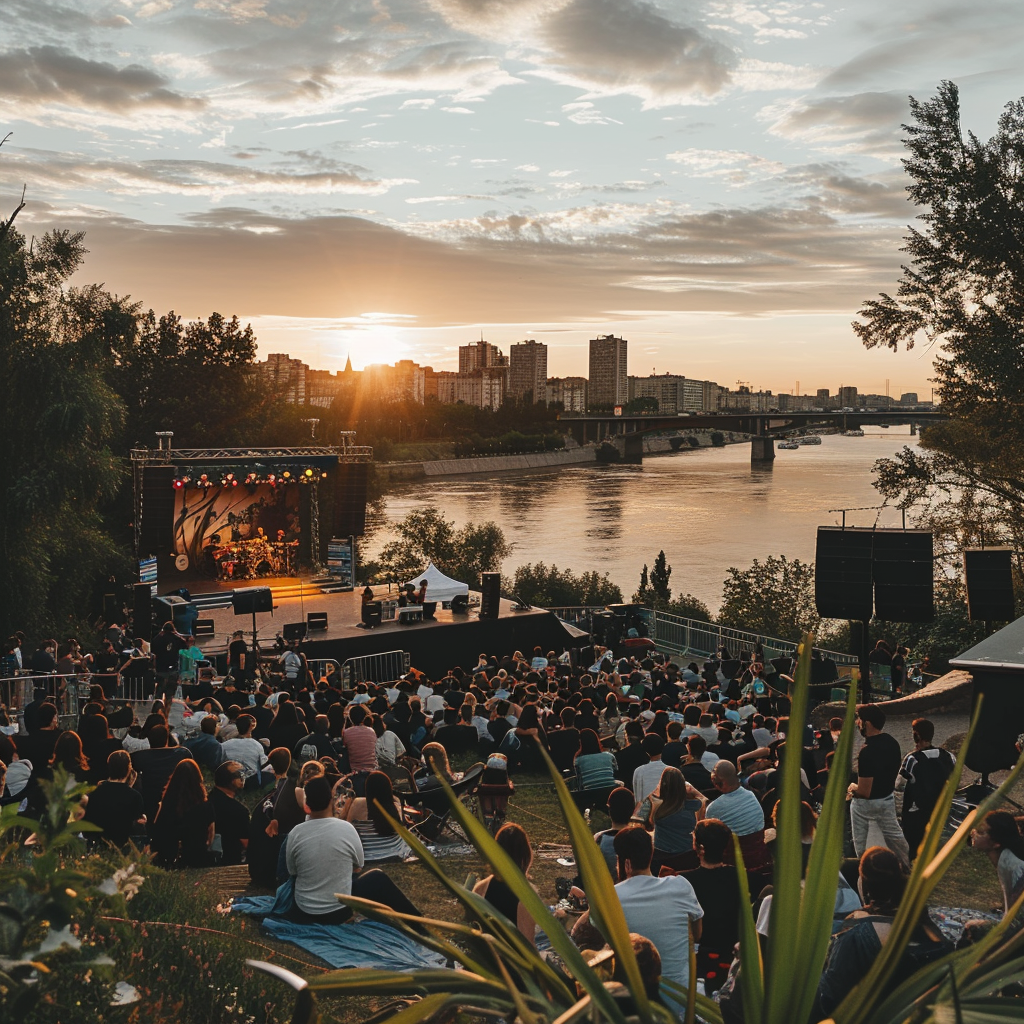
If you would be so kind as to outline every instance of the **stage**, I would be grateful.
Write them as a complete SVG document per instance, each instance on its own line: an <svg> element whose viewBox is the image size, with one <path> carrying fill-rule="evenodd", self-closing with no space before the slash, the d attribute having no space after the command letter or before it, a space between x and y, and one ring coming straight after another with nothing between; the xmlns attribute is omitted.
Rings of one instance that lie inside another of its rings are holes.
<svg viewBox="0 0 1024 1024"><path fill-rule="evenodd" d="M515 612L511 601L501 600L497 619L479 619L479 605L465 614L455 614L438 606L433 620L404 624L390 620L370 630L361 624L361 592L321 593L309 581L289 580L286 589L274 588L274 611L255 616L260 649L268 652L286 624L305 622L309 613L327 613L327 629L309 632L300 647L309 659L333 659L343 664L347 659L397 650L410 652L411 664L436 679L455 665L471 670L481 653L503 656L519 650L529 659L535 646L558 653L585 642L551 612L537 607ZM198 594L201 618L214 620L214 636L198 637L200 648L212 656L223 654L234 630L242 629L251 643L252 615L235 615L230 607L209 607ZM387 599L387 587L376 587L376 598ZM251 581L248 585L261 585L262 581Z"/></svg>

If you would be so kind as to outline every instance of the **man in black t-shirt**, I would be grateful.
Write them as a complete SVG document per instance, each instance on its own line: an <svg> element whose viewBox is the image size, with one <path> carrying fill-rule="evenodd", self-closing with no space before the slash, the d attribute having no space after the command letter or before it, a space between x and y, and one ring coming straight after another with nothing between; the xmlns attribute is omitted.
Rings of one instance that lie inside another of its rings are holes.
<svg viewBox="0 0 1024 1024"><path fill-rule="evenodd" d="M159 696L168 695L173 697L177 687L179 668L179 653L185 646L185 641L175 630L172 622L168 621L163 626L161 631L152 642L151 647L157 679L157 691Z"/></svg>
<svg viewBox="0 0 1024 1024"><path fill-rule="evenodd" d="M244 688L244 684L248 679L252 678L252 674L249 670L252 656L249 650L242 630L235 630L228 648L228 673L235 678L237 687Z"/></svg>
<svg viewBox="0 0 1024 1024"><path fill-rule="evenodd" d="M235 798L244 787L244 772L239 762L227 761L218 766L214 779L215 787L209 795L214 809L215 833L221 837L222 849L221 865L241 865L243 852L248 845L250 817L244 805Z"/></svg>
<svg viewBox="0 0 1024 1024"><path fill-rule="evenodd" d="M857 723L865 742L858 756L857 769L858 780L849 785L851 823L854 847L858 858L867 850L869 829L873 823L882 834L884 844L898 856L905 866L909 866L909 847L896 816L894 790L902 759L901 747L895 738L883 731L886 717L879 704L859 705Z"/></svg>
<svg viewBox="0 0 1024 1024"><path fill-rule="evenodd" d="M581 747L580 732L575 726L576 712L574 708L567 706L561 710L559 717L561 727L548 731L548 746L553 761L557 769L562 772L571 771L574 765L574 759Z"/></svg>
<svg viewBox="0 0 1024 1024"><path fill-rule="evenodd" d="M143 797L133 788L134 774L130 755L125 750L114 750L107 759L108 779L100 784L90 795L83 819L102 828L102 838L119 847L125 847L132 835L145 835L146 818Z"/></svg>
<svg viewBox="0 0 1024 1024"><path fill-rule="evenodd" d="M104 640L100 650L95 656L93 664L93 672L92 681L98 683L103 689L104 695L108 700L116 694L117 684L117 676L120 666L120 658L111 640Z"/></svg>
<svg viewBox="0 0 1024 1024"><path fill-rule="evenodd" d="M903 761L897 782L897 789L903 789L902 827L909 846L910 856L913 860L922 841L933 810L956 763L950 752L933 746L934 724L926 719L918 719L911 723L915 748Z"/></svg>
<svg viewBox="0 0 1024 1024"><path fill-rule="evenodd" d="M185 748L168 746L169 734L167 727L162 724L151 727L149 740L150 748L136 751L131 755L133 768L139 777L137 787L143 798L147 817L150 822L154 820L166 784L178 763L183 760L191 758L190 752Z"/></svg>

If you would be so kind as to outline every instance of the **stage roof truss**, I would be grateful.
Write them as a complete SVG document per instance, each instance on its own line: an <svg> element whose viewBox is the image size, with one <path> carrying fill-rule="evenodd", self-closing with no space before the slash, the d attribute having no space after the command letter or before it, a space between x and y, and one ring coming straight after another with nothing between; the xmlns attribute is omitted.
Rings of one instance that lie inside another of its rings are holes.
<svg viewBox="0 0 1024 1024"><path fill-rule="evenodd" d="M241 464L256 463L299 466L304 465L327 466L338 463L371 462L374 450L369 446L346 445L342 446L312 446L260 448L170 449L133 449L131 453L132 461L139 464L170 465L188 465Z"/></svg>

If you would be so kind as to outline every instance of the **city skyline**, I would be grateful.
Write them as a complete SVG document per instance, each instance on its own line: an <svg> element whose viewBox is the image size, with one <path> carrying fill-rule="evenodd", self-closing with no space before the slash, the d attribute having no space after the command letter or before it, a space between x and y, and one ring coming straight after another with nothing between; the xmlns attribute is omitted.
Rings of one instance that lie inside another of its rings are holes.
<svg viewBox="0 0 1024 1024"><path fill-rule="evenodd" d="M4 48L0 50L0 127L13 133L0 152L0 209L7 215L28 187L18 227L32 235L54 226L85 230L90 256L80 277L191 319L218 310L253 323L262 355L283 351L330 370L404 358L453 368L458 347L481 333L504 349L526 337L554 340L550 374L583 373L589 337L610 334L629 338L633 367L673 369L725 382L738 364L756 387L782 391L805 379L927 393L933 355L924 347L896 355L864 351L849 326L862 302L897 284L902 237L915 212L905 199L900 124L909 120L908 96L931 97L942 78L960 85L965 129L989 136L1004 105L1024 93L1024 13L1006 0L984 9L916 0L896 7L872 0L850 9L830 0L683 4L677 0L336 0L98 0L9 0Z"/></svg>

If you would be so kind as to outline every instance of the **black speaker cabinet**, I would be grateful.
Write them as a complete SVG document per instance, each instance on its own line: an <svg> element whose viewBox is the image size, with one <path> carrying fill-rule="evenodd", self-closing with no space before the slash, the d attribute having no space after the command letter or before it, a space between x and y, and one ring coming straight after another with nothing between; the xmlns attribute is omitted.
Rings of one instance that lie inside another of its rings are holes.
<svg viewBox="0 0 1024 1024"><path fill-rule="evenodd" d="M930 622L935 618L933 580L934 568L932 532L928 530L876 530L874 534L873 559L874 603L876 618L892 622Z"/></svg>
<svg viewBox="0 0 1024 1024"><path fill-rule="evenodd" d="M310 631L326 631L328 628L328 613L324 612L311 612L307 614L307 624Z"/></svg>
<svg viewBox="0 0 1024 1024"><path fill-rule="evenodd" d="M479 618L484 619L497 619L499 614L501 578L500 573L494 572L483 572L481 576L481 602Z"/></svg>
<svg viewBox="0 0 1024 1024"><path fill-rule="evenodd" d="M991 548L987 549L968 549L964 551L964 564L969 614L971 621L1010 621L1016 617L1012 572L1012 548Z"/></svg>
<svg viewBox="0 0 1024 1024"><path fill-rule="evenodd" d="M464 594L458 594L453 597L450 603L450 609L453 615L468 614L468 596Z"/></svg>
<svg viewBox="0 0 1024 1024"><path fill-rule="evenodd" d="M273 601L271 589L267 587L253 587L234 591L232 595L232 607L235 615L269 612L273 612Z"/></svg>
<svg viewBox="0 0 1024 1024"><path fill-rule="evenodd" d="M152 586L148 583L136 583L133 588L132 635L148 640L154 636L153 623ZM110 619L111 623L117 619Z"/></svg>
<svg viewBox="0 0 1024 1024"><path fill-rule="evenodd" d="M1024 677L1018 672L973 669L975 703L979 697L983 697L977 727L965 761L967 767L979 774L1012 768L1019 757L1015 744L1017 738L1024 730Z"/></svg>
<svg viewBox="0 0 1024 1024"><path fill-rule="evenodd" d="M872 540L875 531L856 528L818 527L815 562L815 602L818 613L825 618L865 621L871 619L873 606L872 575Z"/></svg>
<svg viewBox="0 0 1024 1024"><path fill-rule="evenodd" d="M297 623L287 623L283 625L282 633L284 641L301 640L305 639L307 632L307 625L304 621Z"/></svg>

